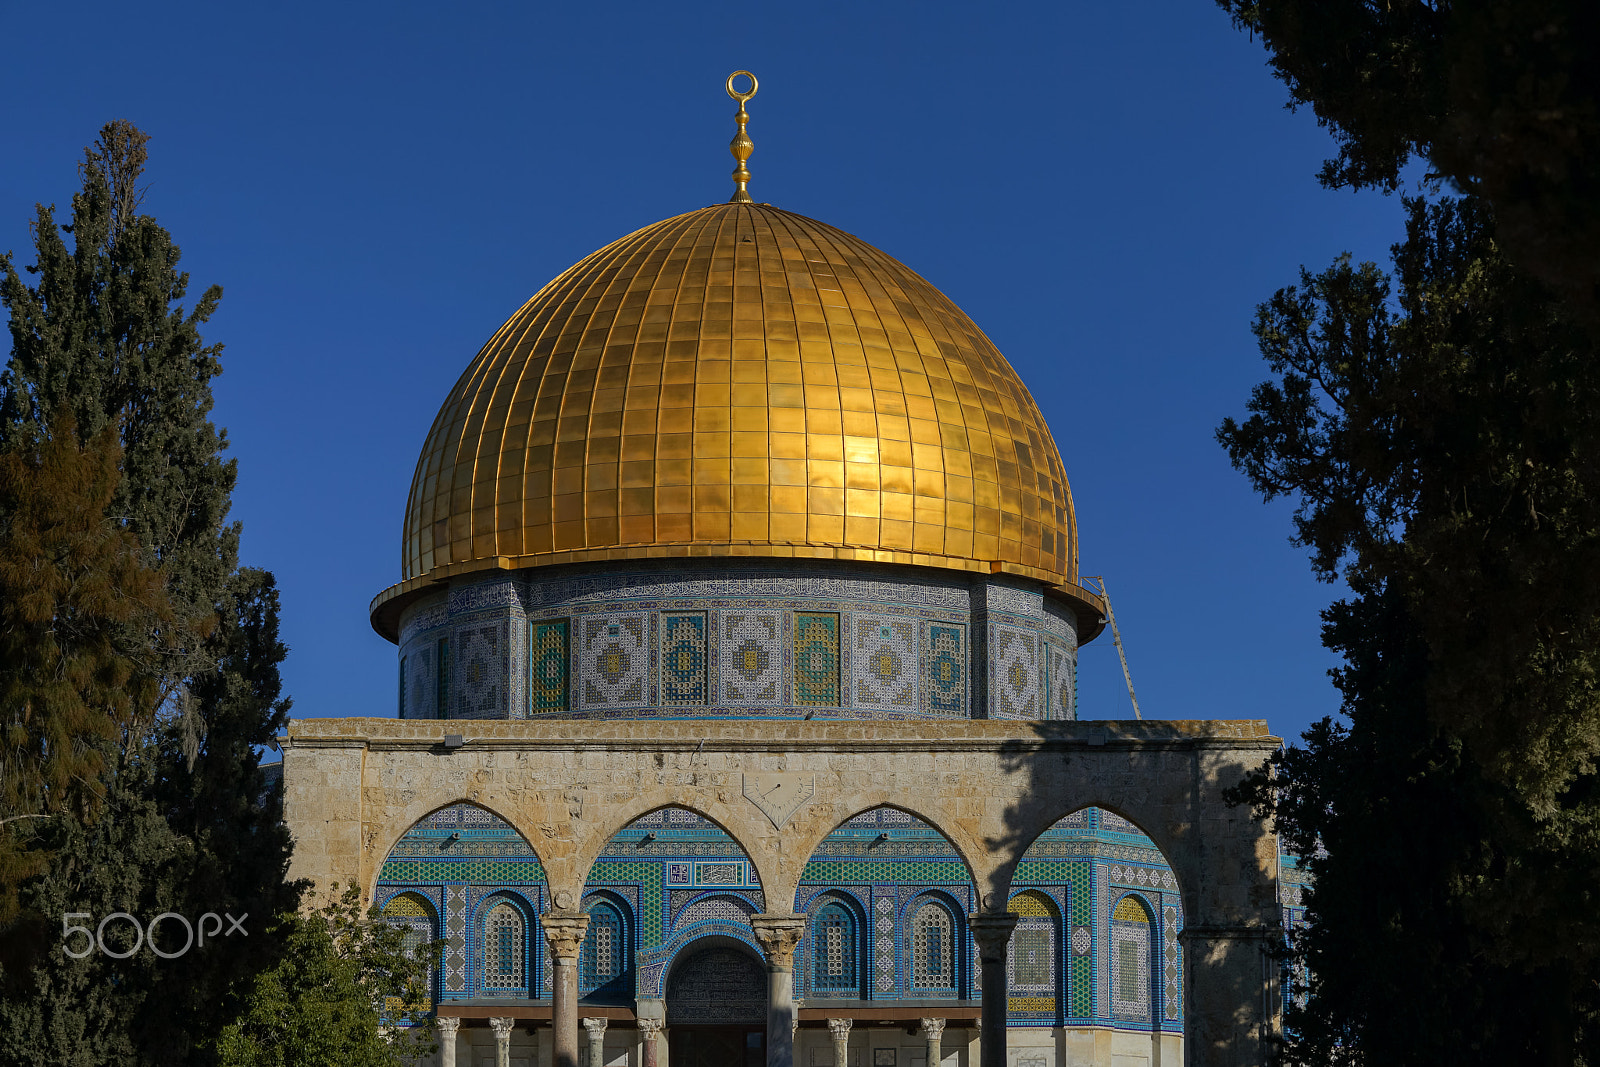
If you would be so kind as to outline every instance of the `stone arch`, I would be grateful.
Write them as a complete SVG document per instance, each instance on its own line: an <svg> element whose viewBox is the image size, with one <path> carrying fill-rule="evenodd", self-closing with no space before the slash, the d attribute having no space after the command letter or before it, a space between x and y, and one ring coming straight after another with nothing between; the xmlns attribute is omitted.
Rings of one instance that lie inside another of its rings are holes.
<svg viewBox="0 0 1600 1067"><path fill-rule="evenodd" d="M886 996L908 988L910 973L903 964L905 935L903 910L909 898L898 890L886 894L882 887L886 880L873 870L886 860L914 861L924 877L908 884L907 890L938 891L948 898L954 918L953 940L963 961L957 980L966 981L971 967L965 963L970 936L965 920L979 906L972 867L950 836L906 805L882 804L859 810L840 821L813 845L799 876L793 900L796 912L813 912L812 902L823 892L847 893L861 908L863 954L860 961L870 996ZM798 964L808 976L814 968L814 945L808 918L807 933L802 942Z"/></svg>
<svg viewBox="0 0 1600 1067"><path fill-rule="evenodd" d="M1186 959L1177 935L1185 911L1180 897L1184 889L1170 855L1136 822L1112 807L1087 803L1062 816L1037 834L1016 864L1012 885L1014 895L1035 890L1050 898L1062 912L1063 949L1057 956L1063 968L1057 994L1079 1005L1063 1014L1092 1017L1094 1026L1120 1026L1111 985L1115 960L1112 915L1119 901L1134 895L1150 918L1147 956L1152 1004L1149 1027L1156 1038L1178 1039L1184 1025L1181 1010ZM1019 1025L1045 1025L1037 1016Z"/></svg>
<svg viewBox="0 0 1600 1067"><path fill-rule="evenodd" d="M697 797L689 790L659 789L608 809L603 823L590 830L571 861L571 869L583 874L574 888L581 891L593 882L593 868L624 832L654 813L671 809L687 811L713 824L737 845L755 877L757 889L764 891L776 874L773 859L762 862L768 851L751 848L753 842L764 840L764 836L753 820L737 818L727 804L697 804Z"/></svg>
<svg viewBox="0 0 1600 1067"><path fill-rule="evenodd" d="M485 813L513 832L532 856L538 867L538 881L548 883L548 871L544 858L534 846L529 836L510 819L492 807L473 799L458 796L442 803L430 802L414 805L419 809L414 816L410 807L385 827L386 843L381 853L373 849L371 855L378 858L371 864L371 871L365 887L366 899L377 903L381 885L385 885L384 870L390 860L395 857L396 849L406 837L423 828L425 823L445 812L465 808Z"/></svg>
<svg viewBox="0 0 1600 1067"><path fill-rule="evenodd" d="M847 823L867 813L882 810L893 810L910 816L938 833L961 860L967 871L967 877L976 883L988 851L961 824L952 811L940 810L932 805L921 804L897 790L875 789L853 798L848 805L838 804L808 820L797 819L785 832L785 843L793 856L805 856L807 864L824 841ZM804 863L797 868L793 864L784 872L793 880L789 887L773 886L772 898L777 901L781 895L786 899L795 895L804 879ZM936 790L915 799L931 799L938 803Z"/></svg>
<svg viewBox="0 0 1600 1067"><path fill-rule="evenodd" d="M825 832L794 842L796 854L805 853L809 865L826 842L858 820L878 812L892 812L907 816L912 820L911 826L919 825L936 833L952 851L964 867L966 879L976 884L976 871L972 857L983 854L965 834L954 834L914 806L903 803L887 801L856 808L853 812L835 820ZM803 867L796 879L795 898L798 906L800 887L808 883Z"/></svg>

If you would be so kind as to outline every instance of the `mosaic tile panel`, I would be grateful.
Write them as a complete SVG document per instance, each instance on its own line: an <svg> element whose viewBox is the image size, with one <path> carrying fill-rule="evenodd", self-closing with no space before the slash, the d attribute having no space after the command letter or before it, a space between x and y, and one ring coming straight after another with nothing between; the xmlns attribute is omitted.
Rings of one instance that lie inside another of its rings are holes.
<svg viewBox="0 0 1600 1067"><path fill-rule="evenodd" d="M1113 1016L1119 1020L1146 1023L1153 1020L1151 997L1151 925L1148 913L1135 897L1127 896L1120 901L1110 919L1110 947L1111 965L1108 983Z"/></svg>
<svg viewBox="0 0 1600 1067"><path fill-rule="evenodd" d="M793 623L793 702L800 706L837 707L841 705L840 694L841 659L840 616L835 613L796 612Z"/></svg>
<svg viewBox="0 0 1600 1067"><path fill-rule="evenodd" d="M1051 707L1047 717L1060 720L1071 720L1076 718L1075 699L1075 681L1072 656L1065 650L1052 645L1049 649L1049 696Z"/></svg>
<svg viewBox="0 0 1600 1067"><path fill-rule="evenodd" d="M466 994L467 989L466 964L466 930L467 890L465 886L454 885L446 887L445 920L444 986L446 993Z"/></svg>
<svg viewBox="0 0 1600 1067"><path fill-rule="evenodd" d="M1182 1014L1181 998L1182 994L1181 966L1177 933L1179 927L1177 906L1169 902L1162 908L1163 973L1165 989L1165 1019L1173 1021L1181 1020Z"/></svg>
<svg viewBox="0 0 1600 1067"><path fill-rule="evenodd" d="M1095 911L1095 925L1098 936L1095 973L1100 980L1095 983L1097 994L1097 1015L1102 1018L1110 1018L1109 977L1111 972L1109 948L1110 902L1109 867L1097 863L1094 867Z"/></svg>
<svg viewBox="0 0 1600 1067"><path fill-rule="evenodd" d="M589 616L579 621L578 686L582 706L605 708L636 708L652 705L650 679L652 675L649 634L649 616L643 613Z"/></svg>
<svg viewBox="0 0 1600 1067"><path fill-rule="evenodd" d="M892 893L876 896L873 914L873 966L872 993L879 997L887 997L896 990L896 967L895 904Z"/></svg>
<svg viewBox="0 0 1600 1067"><path fill-rule="evenodd" d="M854 635L852 669L854 689L853 702L854 706L911 709L917 705L916 685L918 666L916 624L911 620L889 616L858 614L852 620Z"/></svg>
<svg viewBox="0 0 1600 1067"><path fill-rule="evenodd" d="M475 718L505 717L505 697L507 668L503 622L492 622L458 629L456 636L454 680L455 685L453 717Z"/></svg>
<svg viewBox="0 0 1600 1067"><path fill-rule="evenodd" d="M530 711L535 714L567 710L568 703L568 645L569 625L567 619L530 622L529 687Z"/></svg>
<svg viewBox="0 0 1600 1067"><path fill-rule="evenodd" d="M432 699L433 661L433 649L425 644L410 650L405 658L405 717L411 719L435 717L436 711Z"/></svg>
<svg viewBox="0 0 1600 1067"><path fill-rule="evenodd" d="M546 879L536 853L511 826L492 813L468 804L449 806L423 819L406 832L390 851L379 873L379 889L457 883L475 885L541 885Z"/></svg>
<svg viewBox="0 0 1600 1067"><path fill-rule="evenodd" d="M922 688L922 712L926 715L966 715L966 626L956 624L935 624L928 624L928 642L923 653Z"/></svg>
<svg viewBox="0 0 1600 1067"><path fill-rule="evenodd" d="M1008 1012L1014 1016L1048 1016L1048 1019L1028 1020L1053 1022L1057 1005L1056 932L1057 924L1054 910L1048 898L1037 890L1028 890L1013 896L1007 909L1021 916L1007 946Z"/></svg>
<svg viewBox="0 0 1600 1067"><path fill-rule="evenodd" d="M991 647L992 690L996 716L1002 718L1034 718L1039 716L1039 700L1040 677L1038 648L1039 639L1036 633L1003 625L994 625Z"/></svg>
<svg viewBox="0 0 1600 1067"><path fill-rule="evenodd" d="M669 706L704 705L709 702L710 635L706 612L690 613L663 613L660 618L661 645L660 662L660 703Z"/></svg>
<svg viewBox="0 0 1600 1067"><path fill-rule="evenodd" d="M446 636L438 639L435 646L437 668L434 679L435 717L439 719L448 719L451 714L451 695L453 691L452 679L454 662L451 652L452 643L450 637Z"/></svg>
<svg viewBox="0 0 1600 1067"><path fill-rule="evenodd" d="M721 617L722 642L719 651L719 669L723 702L733 705L774 704L783 700L783 616L777 612L724 612Z"/></svg>
<svg viewBox="0 0 1600 1067"><path fill-rule="evenodd" d="M746 864L740 860L730 862L698 862L694 864L694 884L698 886L727 886L744 885L746 881Z"/></svg>
<svg viewBox="0 0 1600 1067"><path fill-rule="evenodd" d="M747 902L731 897L719 896L699 900L689 905L678 917L674 925L677 931L699 922L718 922L748 925L751 917L755 912Z"/></svg>

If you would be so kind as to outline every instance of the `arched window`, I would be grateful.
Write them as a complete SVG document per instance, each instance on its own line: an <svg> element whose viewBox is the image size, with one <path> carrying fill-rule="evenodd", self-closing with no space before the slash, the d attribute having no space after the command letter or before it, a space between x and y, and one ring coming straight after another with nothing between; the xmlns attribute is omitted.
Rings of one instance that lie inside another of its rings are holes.
<svg viewBox="0 0 1600 1067"><path fill-rule="evenodd" d="M939 903L928 901L916 909L911 923L912 961L912 983L914 988L921 990L953 991L956 986L956 968L954 924L950 911Z"/></svg>
<svg viewBox="0 0 1600 1067"><path fill-rule="evenodd" d="M590 919L580 954L580 993L587 995L598 991L611 992L603 988L622 977L627 969L627 928L619 909L609 902L599 899L590 901L587 908Z"/></svg>
<svg viewBox="0 0 1600 1067"><path fill-rule="evenodd" d="M483 923L482 985L485 990L497 993L513 993L525 991L527 986L525 923L521 912L509 902L501 901L490 909Z"/></svg>
<svg viewBox="0 0 1600 1067"><path fill-rule="evenodd" d="M1008 908L1020 917L1008 947L1008 968L1009 986L1014 999L1024 999L1024 1005L1014 1005L1013 1010L1042 1011L1055 1009L1053 999L1048 1005L1027 1003L1055 997L1056 991L1056 941L1054 912L1046 898L1036 892L1024 892L1012 899Z"/></svg>
<svg viewBox="0 0 1600 1067"><path fill-rule="evenodd" d="M1113 1017L1122 1021L1149 1024L1154 1022L1154 1008L1151 985L1151 952L1155 940L1152 917L1143 902L1137 896L1127 895L1118 902L1111 917L1111 999Z"/></svg>
<svg viewBox="0 0 1600 1067"><path fill-rule="evenodd" d="M819 910L813 923L812 942L814 989L820 992L852 993L858 991L859 983L857 972L857 940L855 916L842 904L835 901L826 904Z"/></svg>
<svg viewBox="0 0 1600 1067"><path fill-rule="evenodd" d="M436 939L433 906L415 893L401 893L384 904L383 917L391 924L403 927L402 948L411 956ZM426 1009L432 1006L434 971L431 965L425 978L426 993L420 1004L403 1005L398 998L390 998L385 1011L396 1012L410 1008Z"/></svg>

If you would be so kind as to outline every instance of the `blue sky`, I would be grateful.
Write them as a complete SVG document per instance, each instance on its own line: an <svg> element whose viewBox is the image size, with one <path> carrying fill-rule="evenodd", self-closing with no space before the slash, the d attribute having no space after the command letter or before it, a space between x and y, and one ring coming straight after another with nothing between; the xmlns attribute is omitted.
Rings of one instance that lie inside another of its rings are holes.
<svg viewBox="0 0 1600 1067"><path fill-rule="evenodd" d="M1289 114L1262 52L1208 0L969 5L883 0L845 4L28 4L0 0L0 247L32 263L28 223L35 200L68 207L81 150L109 118L128 118L152 134L147 207L176 237L197 291L215 281L227 292L206 336L227 345L215 408L241 466L234 506L248 562L276 571L283 589L286 683L298 716L393 715L394 651L365 621L369 598L399 579L401 514L420 446L440 402L482 343L540 285L590 251L649 222L727 198L733 106L721 87L730 70L754 69L762 86L751 106L753 197L848 229L902 260L945 291L993 338L1031 388L1057 437L1078 507L1083 573L1107 576L1146 718L1264 718L1284 736L1337 708L1316 614L1337 591L1314 581L1290 534L1288 505L1262 505L1211 437L1266 372L1248 329L1257 302L1343 251L1382 261L1402 230L1397 199L1322 190L1313 177L1332 142L1309 113ZM1080 716L1132 716L1109 634L1081 654Z"/></svg>

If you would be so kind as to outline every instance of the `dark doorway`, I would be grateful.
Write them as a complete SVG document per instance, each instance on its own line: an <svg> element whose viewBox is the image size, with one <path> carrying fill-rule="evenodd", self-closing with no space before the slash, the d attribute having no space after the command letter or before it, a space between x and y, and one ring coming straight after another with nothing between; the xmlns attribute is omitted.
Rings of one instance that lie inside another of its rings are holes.
<svg viewBox="0 0 1600 1067"><path fill-rule="evenodd" d="M719 938L703 947L686 949L675 963L666 984L666 1011L670 1061L674 1067L761 1067L765 1062L766 968L759 958L740 942Z"/></svg>
<svg viewBox="0 0 1600 1067"><path fill-rule="evenodd" d="M671 1028L669 1036L670 1063L675 1067L765 1067L765 1034L761 1030L730 1027L680 1027Z"/></svg>

